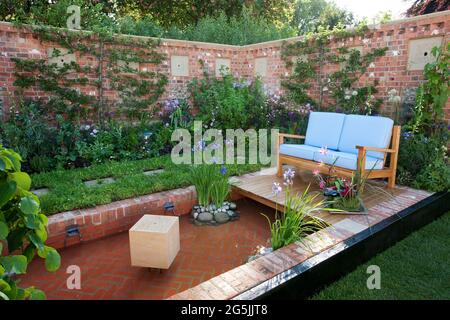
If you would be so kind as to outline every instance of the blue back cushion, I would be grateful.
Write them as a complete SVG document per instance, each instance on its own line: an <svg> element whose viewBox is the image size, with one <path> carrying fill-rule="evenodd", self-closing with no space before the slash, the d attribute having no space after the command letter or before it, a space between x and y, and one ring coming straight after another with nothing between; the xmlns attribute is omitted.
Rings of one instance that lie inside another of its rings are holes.
<svg viewBox="0 0 450 320"><path fill-rule="evenodd" d="M356 115L346 115L343 128L339 142L338 149L339 151L357 154L359 152L356 148L357 145L381 148L385 148L389 147L393 124L393 120L385 117ZM380 159L384 158L384 153L371 151L368 151L366 155Z"/></svg>
<svg viewBox="0 0 450 320"><path fill-rule="evenodd" d="M340 137L343 126L345 115L340 113L318 112L311 112L309 118L307 130L304 144L321 148L322 147L327 147L328 149L332 149L337 150Z"/></svg>

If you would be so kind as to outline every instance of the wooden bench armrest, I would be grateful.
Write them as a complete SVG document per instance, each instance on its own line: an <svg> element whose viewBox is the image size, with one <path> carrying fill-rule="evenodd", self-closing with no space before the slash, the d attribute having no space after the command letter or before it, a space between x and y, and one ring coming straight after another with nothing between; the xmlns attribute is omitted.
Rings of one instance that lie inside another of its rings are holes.
<svg viewBox="0 0 450 320"><path fill-rule="evenodd" d="M366 151L373 151L387 153L393 153L397 152L397 150L385 148L380 148L364 146L357 146L355 147L359 150Z"/></svg>
<svg viewBox="0 0 450 320"><path fill-rule="evenodd" d="M284 138L288 138L301 139L305 139L305 136L290 134L283 133L279 133L278 135L279 139L279 143L282 144L284 142Z"/></svg>
<svg viewBox="0 0 450 320"><path fill-rule="evenodd" d="M278 136L281 139L288 138L301 139L305 139L305 136L300 136L296 134L284 133L279 133Z"/></svg>

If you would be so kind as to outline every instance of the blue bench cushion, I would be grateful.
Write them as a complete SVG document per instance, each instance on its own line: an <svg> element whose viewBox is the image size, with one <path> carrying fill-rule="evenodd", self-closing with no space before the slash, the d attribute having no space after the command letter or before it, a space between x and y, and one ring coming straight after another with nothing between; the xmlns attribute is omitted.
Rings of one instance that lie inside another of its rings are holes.
<svg viewBox="0 0 450 320"><path fill-rule="evenodd" d="M320 148L315 147L306 145L298 144L284 144L280 145L279 150L280 154L291 156L295 157L309 160L313 160L314 153L320 150Z"/></svg>
<svg viewBox="0 0 450 320"><path fill-rule="evenodd" d="M389 147L393 124L393 120L385 117L354 115L346 115L337 150L339 151L356 154L359 153L355 146L365 146L381 148L385 148ZM380 152L368 151L367 154L368 156L380 159L384 159L384 153Z"/></svg>
<svg viewBox="0 0 450 320"><path fill-rule="evenodd" d="M315 152L314 155L313 160L318 162L321 161L325 163L330 165L334 163L336 167L340 167L345 168L351 170L357 170L357 154L335 151L328 150L328 151L325 155L319 152ZM382 159L375 158L370 156L366 156L366 163L365 168L366 170L377 169L382 169L384 164Z"/></svg>
<svg viewBox="0 0 450 320"><path fill-rule="evenodd" d="M324 112L311 112L309 118L307 130L304 144L317 147L327 147L328 149L332 149L337 150L345 118L345 114L334 113Z"/></svg>

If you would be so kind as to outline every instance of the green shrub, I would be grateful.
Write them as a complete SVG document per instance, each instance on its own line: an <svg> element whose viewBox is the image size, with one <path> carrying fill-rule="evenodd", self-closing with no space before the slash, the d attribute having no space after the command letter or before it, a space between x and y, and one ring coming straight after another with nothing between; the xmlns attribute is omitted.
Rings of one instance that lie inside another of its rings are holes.
<svg viewBox="0 0 450 320"><path fill-rule="evenodd" d="M397 179L400 184L412 186L416 188L434 191L438 191L447 190L450 186L449 182L450 176L450 171L448 167L446 155L447 145L448 140L446 134L442 134L436 135L430 138L422 134L413 134L409 132L403 132L401 139L399 153Z"/></svg>
<svg viewBox="0 0 450 320"><path fill-rule="evenodd" d="M189 90L192 97L193 107L198 110L197 119L202 120L207 127L211 127L223 129L230 128L239 128L246 129L250 127L259 126L266 128L267 123L266 116L266 98L262 88L261 80L249 81L238 80L228 73L221 78L213 77L206 73L203 79L194 78L189 84Z"/></svg>
<svg viewBox="0 0 450 320"><path fill-rule="evenodd" d="M8 120L0 126L0 143L2 143L7 147L18 151L27 162L34 158L33 165L33 170L46 170L56 167L56 162L55 157L57 153L57 143L56 139L57 133L56 129L48 124L48 119L45 108L37 101L22 101L11 106L10 112ZM43 158L53 158L53 161L44 161L47 163L42 167L40 167Z"/></svg>
<svg viewBox="0 0 450 320"><path fill-rule="evenodd" d="M48 271L56 271L60 265L60 256L55 249L45 245L47 234L46 227L49 219L41 211L39 198L30 192L31 180L26 172L21 172L21 156L15 152L0 145L0 300L45 299L45 293L33 287L19 288L16 275L25 274L29 263L33 260L36 254L45 260L45 266Z"/></svg>
<svg viewBox="0 0 450 320"><path fill-rule="evenodd" d="M450 168L443 157L437 157L423 169L420 172L413 183L413 186L419 189L423 189L436 192L441 191L448 191L450 188Z"/></svg>

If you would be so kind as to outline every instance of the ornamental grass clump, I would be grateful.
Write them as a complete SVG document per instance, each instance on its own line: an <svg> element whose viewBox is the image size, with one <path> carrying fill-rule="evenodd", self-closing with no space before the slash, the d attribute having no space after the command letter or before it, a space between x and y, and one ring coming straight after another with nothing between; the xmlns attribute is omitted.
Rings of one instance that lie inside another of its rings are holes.
<svg viewBox="0 0 450 320"><path fill-rule="evenodd" d="M304 241L308 235L327 227L327 223L322 219L313 216L314 213L325 210L330 210L325 208L326 204L325 201L317 201L318 193L314 194L309 192L309 185L302 194L291 195L290 191L290 187L293 183L293 179L296 173L293 170L289 169L283 173L286 196L284 207L281 213L276 207L275 217L275 221L271 222L269 218L264 215L268 220L270 226L272 250L275 250L290 244L296 241ZM282 186L278 183L274 182L272 190L276 197L282 192Z"/></svg>
<svg viewBox="0 0 450 320"><path fill-rule="evenodd" d="M194 221L199 224L208 224L223 223L228 221L237 219L238 215L236 211L236 204L226 201L230 192L230 186L228 172L224 165L210 164L201 164L203 165L193 166L191 173L191 181L194 185L196 189L198 198L198 206L194 206L192 214Z"/></svg>

